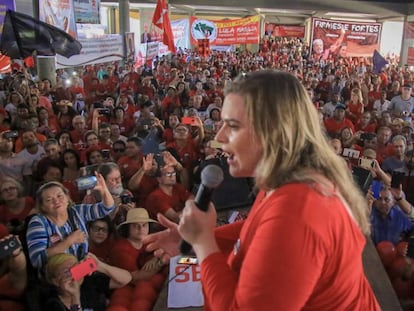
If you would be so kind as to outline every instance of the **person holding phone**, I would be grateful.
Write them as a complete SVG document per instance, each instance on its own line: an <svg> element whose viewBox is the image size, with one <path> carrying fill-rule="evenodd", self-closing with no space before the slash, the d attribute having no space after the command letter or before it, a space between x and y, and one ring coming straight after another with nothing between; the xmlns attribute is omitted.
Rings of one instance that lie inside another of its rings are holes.
<svg viewBox="0 0 414 311"><path fill-rule="evenodd" d="M149 236L143 242L148 244L147 250L153 251L164 260L179 253L178 246L181 237L192 245L199 261L206 309L213 310L269 310L303 310L381 310L363 271L361 256L370 228L367 204L353 180L344 160L336 155L322 131L317 111L299 80L291 74L269 70L265 70L241 75L227 87L222 112L223 126L216 135L216 140L222 144L223 151L227 153L230 174L234 177L255 177L256 187L260 190L246 220L216 228L216 211L211 204L206 212L199 210L193 201L187 201L178 226L158 213L158 221L168 229Z"/></svg>
<svg viewBox="0 0 414 311"><path fill-rule="evenodd" d="M86 259L80 262L75 256L65 253L59 253L50 257L45 269L48 282L55 286L56 293L51 295L46 302L44 310L52 311L71 310L69 311L87 310L102 311L106 310L108 300L111 289L119 288L128 284L131 280L131 275L128 271L112 266L101 261L93 254L89 253ZM79 276L84 276L80 278L74 274L75 268Z"/></svg>
<svg viewBox="0 0 414 311"><path fill-rule="evenodd" d="M28 223L27 232L26 236L29 256L31 262L34 267L40 269L44 267L49 257L55 254L65 252L73 255L80 259L82 259L88 251L87 231L86 222L101 218L112 212L115 208L113 197L109 191L102 174L95 173L97 180L97 184L93 189L100 192L102 200L95 204L77 204L73 205L67 189L61 184L57 182L49 182L41 186L36 193L36 207L39 213L31 218Z"/></svg>
<svg viewBox="0 0 414 311"><path fill-rule="evenodd" d="M21 311L25 310L23 305L20 301L27 284L26 259L21 246L19 242L11 252L3 253L4 249L0 251L0 291L1 295L0 300L0 310L6 310ZM17 236L11 235L3 224L0 223L0 246L10 242L14 238L18 240Z"/></svg>

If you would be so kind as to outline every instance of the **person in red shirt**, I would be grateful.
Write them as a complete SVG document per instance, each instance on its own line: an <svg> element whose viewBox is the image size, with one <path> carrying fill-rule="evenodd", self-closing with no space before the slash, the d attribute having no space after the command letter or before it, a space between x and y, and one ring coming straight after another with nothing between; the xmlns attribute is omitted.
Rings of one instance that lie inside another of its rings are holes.
<svg viewBox="0 0 414 311"><path fill-rule="evenodd" d="M371 118L372 118L371 112L367 111L365 111L361 116L357 123L356 122L355 129L357 132L361 132L374 133L376 132L376 123L371 122Z"/></svg>
<svg viewBox="0 0 414 311"><path fill-rule="evenodd" d="M177 174L174 167L166 166L159 169L157 173L158 188L148 195L145 205L145 207L148 211L151 217L156 217L157 213L161 213L174 222L178 223L180 214L184 207L185 203L188 199L193 197L184 186L177 182L176 176Z"/></svg>
<svg viewBox="0 0 414 311"><path fill-rule="evenodd" d="M192 200L187 201L178 225L158 213L158 221L168 229L144 238L144 243L148 243L147 249L164 260L179 253L178 246L180 237L191 244L200 264L205 305L205 309L217 311L242 310L363 310L378 311L380 307L365 275L361 258L370 226L366 200L354 183L345 162L336 154L322 132L317 113L303 86L297 78L285 72L267 70L254 72L236 79L227 90L222 112L223 126L215 137L227 154L230 174L234 177L255 177L256 187L260 190L246 220L223 226L216 230L216 212L211 204L206 211L200 210Z"/></svg>
<svg viewBox="0 0 414 311"><path fill-rule="evenodd" d="M361 90L357 88L355 88L351 90L351 97L349 101L347 103L347 111L346 115L348 119L352 121L354 125L359 120L361 116L364 111L364 107L362 95Z"/></svg>
<svg viewBox="0 0 414 311"><path fill-rule="evenodd" d="M1 180L0 191L0 197L2 201L2 204L0 204L0 222L6 225L10 233L15 234L22 234L24 229L24 222L26 217L31 213L34 206L34 201L32 197L27 196L23 196L23 189L20 183L14 179L9 177L6 177Z"/></svg>
<svg viewBox="0 0 414 311"><path fill-rule="evenodd" d="M139 137L131 137L127 139L126 146L125 155L119 158L117 162L124 182L133 193L136 200L137 206L144 206L147 195L153 191L157 186L157 180L152 176L153 166L153 154L144 157L141 151L142 141Z"/></svg>
<svg viewBox="0 0 414 311"><path fill-rule="evenodd" d="M164 263L150 253L145 251L143 241L144 237L148 235L150 227L150 223L156 223L156 221L150 218L147 211L142 208L135 208L128 211L126 221L122 223L118 226L118 231L122 238L116 241L110 253L110 262L114 265L130 272L132 276L131 284L136 285L143 280L150 280L152 277L160 272L164 266ZM140 295L138 291L136 295Z"/></svg>
<svg viewBox="0 0 414 311"><path fill-rule="evenodd" d="M107 215L106 217L89 222L87 226L89 237L89 243L88 247L89 252L93 253L97 258L103 262L110 264L110 256L115 241L113 235L113 231L111 219Z"/></svg>
<svg viewBox="0 0 414 311"><path fill-rule="evenodd" d="M382 126L378 128L377 133L377 144L376 146L377 160L380 164L381 165L384 159L394 154L394 150L393 146L391 142L392 132L390 128L385 126Z"/></svg>
<svg viewBox="0 0 414 311"><path fill-rule="evenodd" d="M341 103L336 105L334 112L334 116L331 118L326 119L324 123L327 133L332 137L333 137L337 136L340 132L342 128L347 127L351 128L353 132L355 131L353 123L349 120L350 119L345 118L346 110L346 106Z"/></svg>

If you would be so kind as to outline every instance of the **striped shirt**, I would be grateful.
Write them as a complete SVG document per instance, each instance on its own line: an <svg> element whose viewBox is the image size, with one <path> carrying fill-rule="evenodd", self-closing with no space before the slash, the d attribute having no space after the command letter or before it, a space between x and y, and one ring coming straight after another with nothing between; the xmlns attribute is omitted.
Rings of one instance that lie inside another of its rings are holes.
<svg viewBox="0 0 414 311"><path fill-rule="evenodd" d="M68 215L73 214L73 225L70 220L70 215L64 225L60 227L55 224L49 219L46 216L39 214L32 217L29 222L26 235L30 262L35 268L43 268L47 261L47 249L51 247L55 244L62 241L70 235L74 231L79 229L87 235L88 234L86 226L87 222L102 218L115 209L115 205L107 207L101 202L94 204L78 204L68 208ZM65 251L68 253L77 256L78 250L82 247L85 255L88 251L88 242L87 239L82 243L75 243Z"/></svg>

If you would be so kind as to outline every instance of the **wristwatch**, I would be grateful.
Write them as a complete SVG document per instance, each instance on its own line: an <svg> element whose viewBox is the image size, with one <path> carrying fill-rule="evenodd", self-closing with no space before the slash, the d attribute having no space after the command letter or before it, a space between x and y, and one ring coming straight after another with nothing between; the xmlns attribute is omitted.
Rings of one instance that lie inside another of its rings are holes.
<svg viewBox="0 0 414 311"><path fill-rule="evenodd" d="M81 305L77 304L73 304L72 306L71 304L70 311L80 311L82 310Z"/></svg>

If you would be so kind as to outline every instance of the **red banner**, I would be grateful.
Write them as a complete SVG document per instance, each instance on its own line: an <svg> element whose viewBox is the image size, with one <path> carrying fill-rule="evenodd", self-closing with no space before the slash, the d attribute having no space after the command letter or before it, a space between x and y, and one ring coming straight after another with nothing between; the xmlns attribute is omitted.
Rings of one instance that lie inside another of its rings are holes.
<svg viewBox="0 0 414 311"><path fill-rule="evenodd" d="M411 66L414 66L414 47L408 47L408 53L407 60L407 64Z"/></svg>
<svg viewBox="0 0 414 311"><path fill-rule="evenodd" d="M405 22L404 25L404 40L409 39L414 39L414 22Z"/></svg>
<svg viewBox="0 0 414 311"><path fill-rule="evenodd" d="M378 23L366 23L346 22L313 18L311 45L312 56L315 60L326 59L331 56L338 57L363 57L372 56L374 51L380 49L380 37L382 24Z"/></svg>
<svg viewBox="0 0 414 311"><path fill-rule="evenodd" d="M197 45L197 39L209 39L211 45L221 45L244 44L259 44L259 15L246 18L222 21L218 21L199 19L192 17L190 19L191 45Z"/></svg>
<svg viewBox="0 0 414 311"><path fill-rule="evenodd" d="M272 23L265 23L265 35L276 37L291 37L304 38L305 36L305 26L280 25Z"/></svg>

